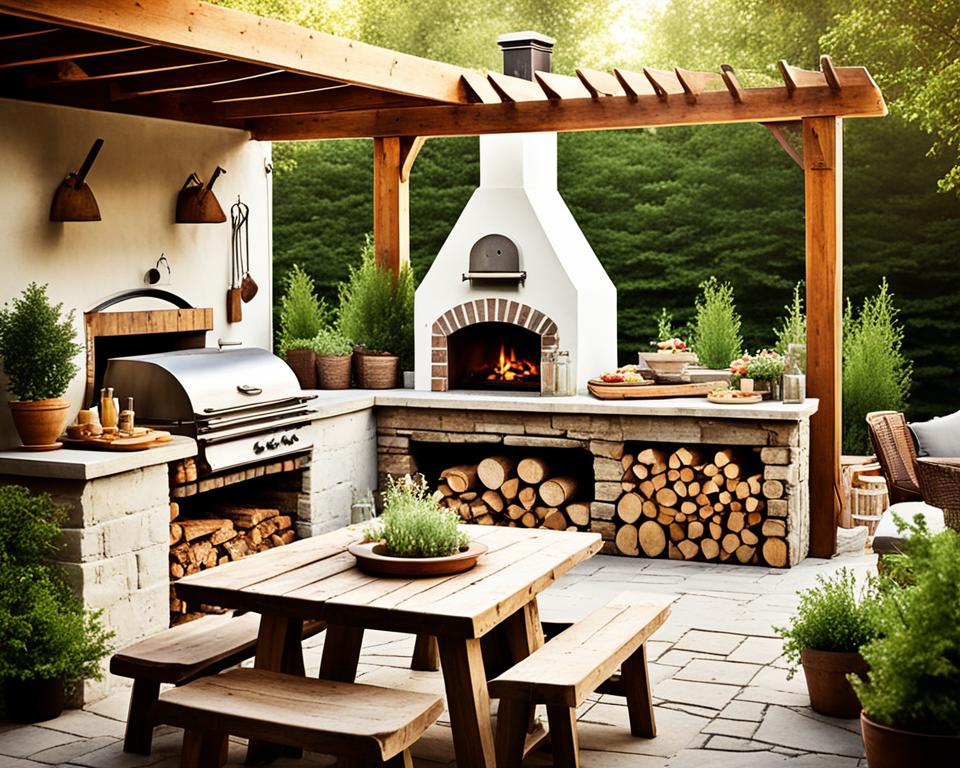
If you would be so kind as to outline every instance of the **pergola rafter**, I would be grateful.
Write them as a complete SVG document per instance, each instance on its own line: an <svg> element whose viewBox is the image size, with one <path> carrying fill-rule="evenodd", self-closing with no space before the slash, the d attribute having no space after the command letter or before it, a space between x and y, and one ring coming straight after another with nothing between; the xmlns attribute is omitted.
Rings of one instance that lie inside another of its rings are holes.
<svg viewBox="0 0 960 768"><path fill-rule="evenodd" d="M581 67L575 77L537 71L532 82L496 73L485 74L335 37L293 25L191 0L0 0L0 97L244 129L260 140L374 138L374 224L377 259L397 271L409 257L408 186L411 166L425 137L549 131L575 131L753 122L767 126L804 172L808 338L808 392L820 400L820 411L811 419L811 554L833 555L839 510L842 163L842 119L886 115L884 96L863 67L836 67L824 56L815 72L779 62L783 86L745 89L731 66L723 63L718 72L655 69L599 71ZM784 131L802 130L802 153L791 144Z"/></svg>

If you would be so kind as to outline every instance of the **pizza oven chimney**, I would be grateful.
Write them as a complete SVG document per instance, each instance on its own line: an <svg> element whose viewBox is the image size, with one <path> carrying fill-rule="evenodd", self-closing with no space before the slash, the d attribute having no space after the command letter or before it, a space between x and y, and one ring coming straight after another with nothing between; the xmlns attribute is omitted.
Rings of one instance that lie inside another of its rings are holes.
<svg viewBox="0 0 960 768"><path fill-rule="evenodd" d="M530 31L502 34L496 39L503 52L503 68L504 74L533 81L535 71L552 72L552 50L556 41L551 37Z"/></svg>

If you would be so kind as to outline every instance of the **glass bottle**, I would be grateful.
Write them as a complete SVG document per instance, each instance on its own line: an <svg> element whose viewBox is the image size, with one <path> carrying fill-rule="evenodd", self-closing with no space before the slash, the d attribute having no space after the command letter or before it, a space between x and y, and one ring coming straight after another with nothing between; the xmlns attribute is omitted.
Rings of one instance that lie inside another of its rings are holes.
<svg viewBox="0 0 960 768"><path fill-rule="evenodd" d="M100 420L102 428L116 428L118 424L118 413L116 404L113 395L114 391L112 387L105 387L101 390L100 409Z"/></svg>
<svg viewBox="0 0 960 768"><path fill-rule="evenodd" d="M788 344L786 366L783 381L782 398L784 403L791 404L803 404L806 395L805 388L806 384L805 377L801 366L805 361L805 345L799 344Z"/></svg>
<svg viewBox="0 0 960 768"><path fill-rule="evenodd" d="M542 348L541 357L541 366L540 370L541 380L541 395L551 396L558 394L557 387L557 348L553 346Z"/></svg>
<svg viewBox="0 0 960 768"><path fill-rule="evenodd" d="M557 372L557 394L563 396L569 396L576 393L572 382L572 378L569 351L565 350L559 352L558 351L556 368Z"/></svg>

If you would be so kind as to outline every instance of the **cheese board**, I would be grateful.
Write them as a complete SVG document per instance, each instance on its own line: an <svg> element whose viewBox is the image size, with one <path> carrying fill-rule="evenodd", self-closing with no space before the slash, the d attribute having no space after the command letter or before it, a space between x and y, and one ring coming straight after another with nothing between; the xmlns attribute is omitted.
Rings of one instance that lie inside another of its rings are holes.
<svg viewBox="0 0 960 768"><path fill-rule="evenodd" d="M120 434L95 436L91 435L78 438L72 438L66 435L62 436L60 440L65 447L97 450L120 451L134 451L145 450L170 441L172 437L170 432L158 430L146 429L141 433L130 435L124 435Z"/></svg>
<svg viewBox="0 0 960 768"><path fill-rule="evenodd" d="M632 399L655 398L688 397L702 397L709 394L713 390L726 384L722 381L716 381L695 383L669 384L662 385L633 382L628 386L615 387L607 385L602 386L594 384L592 379L588 384L588 390L595 397L602 399Z"/></svg>

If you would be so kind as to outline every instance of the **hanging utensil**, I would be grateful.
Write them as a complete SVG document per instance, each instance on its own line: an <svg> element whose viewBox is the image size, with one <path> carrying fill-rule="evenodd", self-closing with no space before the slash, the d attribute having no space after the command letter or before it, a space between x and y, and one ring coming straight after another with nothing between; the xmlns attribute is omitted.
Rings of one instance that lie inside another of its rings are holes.
<svg viewBox="0 0 960 768"><path fill-rule="evenodd" d="M242 306L241 293L238 283L239 276L242 268L240 260L240 232L243 216L238 200L237 204L231 206L231 275L227 293L227 323L236 323L242 321Z"/></svg>
<svg viewBox="0 0 960 768"><path fill-rule="evenodd" d="M68 174L56 190L51 206L50 221L59 222L101 221L101 216L98 205L90 187L84 182L104 142L103 138L98 138L94 142L78 172Z"/></svg>
<svg viewBox="0 0 960 768"><path fill-rule="evenodd" d="M225 170L218 165L208 181L205 185L196 173L191 173L187 178L177 196L176 211L175 219L176 223L221 223L226 221L226 216L216 197L212 192L212 188L217 179Z"/></svg>
<svg viewBox="0 0 960 768"><path fill-rule="evenodd" d="M242 301L246 303L250 302L256 295L258 291L258 285L250 273L249 219L249 207L241 202L238 196L237 203L242 213L242 241L238 235L238 245L242 244L245 254L245 269L240 285Z"/></svg>

